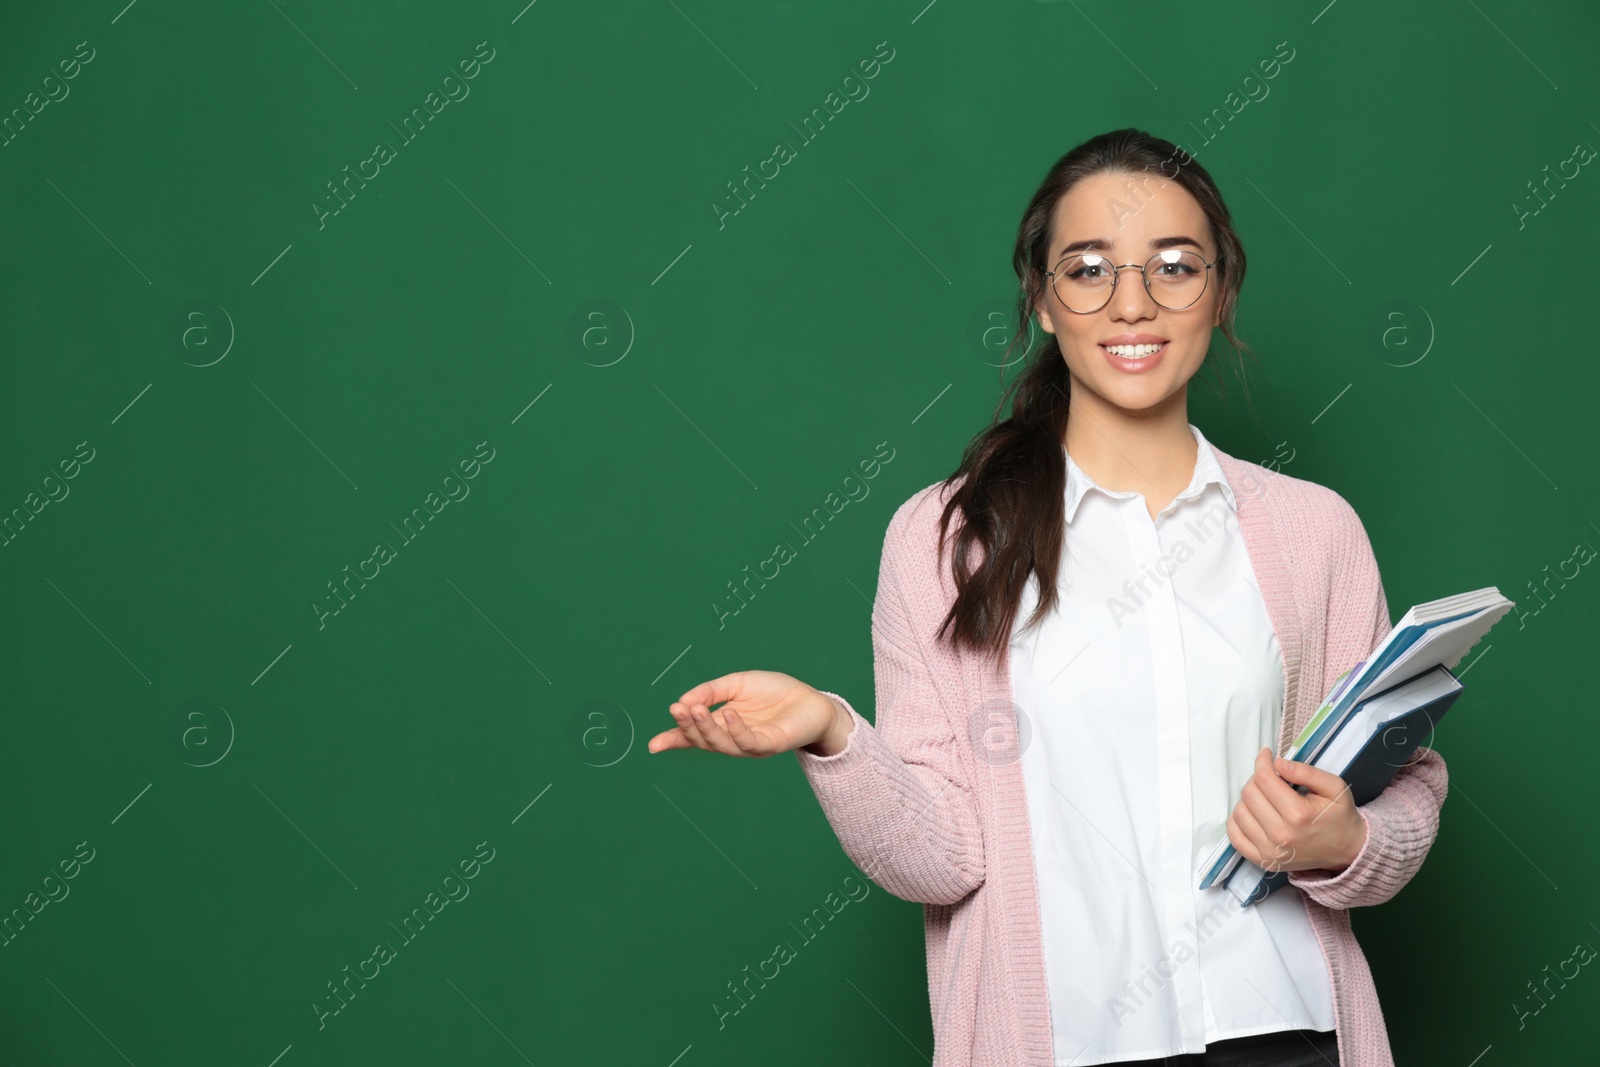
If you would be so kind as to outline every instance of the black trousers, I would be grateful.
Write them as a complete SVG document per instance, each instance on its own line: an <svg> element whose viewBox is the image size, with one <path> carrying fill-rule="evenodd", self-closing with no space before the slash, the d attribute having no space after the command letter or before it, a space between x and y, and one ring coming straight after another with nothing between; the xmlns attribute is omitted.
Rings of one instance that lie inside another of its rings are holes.
<svg viewBox="0 0 1600 1067"><path fill-rule="evenodd" d="M1119 1062L1115 1067L1339 1067L1336 1032L1297 1029L1271 1032L1209 1043L1205 1052L1161 1058Z"/></svg>

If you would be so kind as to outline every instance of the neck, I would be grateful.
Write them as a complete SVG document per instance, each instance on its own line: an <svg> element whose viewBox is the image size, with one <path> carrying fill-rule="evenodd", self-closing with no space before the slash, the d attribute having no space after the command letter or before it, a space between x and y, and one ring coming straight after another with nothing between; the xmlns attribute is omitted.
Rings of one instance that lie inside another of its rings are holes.
<svg viewBox="0 0 1600 1067"><path fill-rule="evenodd" d="M1185 394L1175 396L1176 402L1148 412L1130 412L1110 404L1075 381L1064 443L1068 455L1095 483L1111 491L1134 491L1151 498L1169 499L1184 489L1192 478L1198 456L1198 443L1189 429Z"/></svg>

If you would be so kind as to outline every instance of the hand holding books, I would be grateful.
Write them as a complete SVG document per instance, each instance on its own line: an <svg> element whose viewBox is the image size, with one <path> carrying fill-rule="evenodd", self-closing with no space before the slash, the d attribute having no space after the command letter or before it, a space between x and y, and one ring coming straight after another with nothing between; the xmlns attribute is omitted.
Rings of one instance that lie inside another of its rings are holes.
<svg viewBox="0 0 1600 1067"><path fill-rule="evenodd" d="M1338 677L1320 708L1297 737L1290 758L1336 774L1350 786L1350 797L1358 807L1379 795L1427 737L1462 691L1452 668L1514 604L1492 586L1413 606L1371 654ZM1256 902L1288 882L1287 870L1270 871L1242 856L1225 835L1197 868L1198 889L1225 886L1245 906ZM1295 784L1296 792L1307 793L1307 785Z"/></svg>
<svg viewBox="0 0 1600 1067"><path fill-rule="evenodd" d="M1265 869L1286 871L1313 868L1342 869L1356 857L1365 841L1366 825L1343 777L1309 764L1271 757L1271 749L1263 748L1257 754L1254 773L1241 790L1241 798L1227 822L1228 837L1247 860Z"/></svg>

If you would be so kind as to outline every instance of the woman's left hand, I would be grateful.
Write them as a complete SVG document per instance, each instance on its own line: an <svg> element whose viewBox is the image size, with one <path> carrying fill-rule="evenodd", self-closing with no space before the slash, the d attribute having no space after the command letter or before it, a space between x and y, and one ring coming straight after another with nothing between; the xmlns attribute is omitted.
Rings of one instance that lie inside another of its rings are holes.
<svg viewBox="0 0 1600 1067"><path fill-rule="evenodd" d="M1305 763L1273 758L1270 749L1263 748L1256 757L1255 772L1242 788L1240 800L1226 822L1229 839L1244 858L1270 872L1325 868L1337 873L1349 866L1366 842L1366 825L1343 778ZM1311 791L1303 796L1292 788L1296 785L1306 785Z"/></svg>

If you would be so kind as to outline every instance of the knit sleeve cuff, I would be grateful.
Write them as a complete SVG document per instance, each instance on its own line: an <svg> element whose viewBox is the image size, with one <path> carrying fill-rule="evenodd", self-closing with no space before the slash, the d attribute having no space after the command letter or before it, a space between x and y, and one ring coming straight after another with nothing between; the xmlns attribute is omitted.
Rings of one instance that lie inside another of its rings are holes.
<svg viewBox="0 0 1600 1067"><path fill-rule="evenodd" d="M1289 882L1325 907L1341 909L1382 902L1394 894L1405 882L1405 874L1388 830L1382 819L1374 818L1363 805L1356 807L1366 827L1366 838L1360 850L1348 866L1336 873L1320 868L1289 872Z"/></svg>
<svg viewBox="0 0 1600 1067"><path fill-rule="evenodd" d="M837 771L860 762L866 743L863 739L865 731L871 726L853 707L848 700L837 694L825 691L819 691L842 706L852 719L853 726L844 749L825 757L800 748L793 750L802 767L813 772Z"/></svg>

